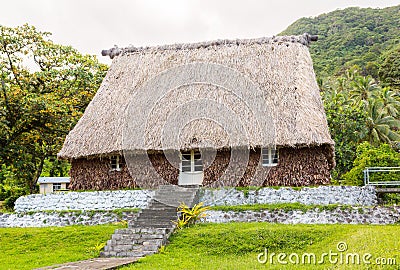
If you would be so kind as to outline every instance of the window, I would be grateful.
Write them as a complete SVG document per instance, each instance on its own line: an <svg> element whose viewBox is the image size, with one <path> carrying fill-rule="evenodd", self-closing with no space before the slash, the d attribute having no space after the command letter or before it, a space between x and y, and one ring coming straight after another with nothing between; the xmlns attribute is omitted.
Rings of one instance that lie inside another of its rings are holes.
<svg viewBox="0 0 400 270"><path fill-rule="evenodd" d="M61 189L61 183L53 183L53 192L55 192Z"/></svg>
<svg viewBox="0 0 400 270"><path fill-rule="evenodd" d="M181 153L181 171L184 172L201 172L203 169L203 165L201 157L201 153L197 150L189 150L191 151L186 151Z"/></svg>
<svg viewBox="0 0 400 270"><path fill-rule="evenodd" d="M116 156L111 156L110 161L111 170L114 171L121 171L122 167L122 158L118 155L114 155Z"/></svg>
<svg viewBox="0 0 400 270"><path fill-rule="evenodd" d="M271 147L267 148L262 148L262 165L265 166L275 166L278 164L279 156L278 151L276 148L272 148Z"/></svg>

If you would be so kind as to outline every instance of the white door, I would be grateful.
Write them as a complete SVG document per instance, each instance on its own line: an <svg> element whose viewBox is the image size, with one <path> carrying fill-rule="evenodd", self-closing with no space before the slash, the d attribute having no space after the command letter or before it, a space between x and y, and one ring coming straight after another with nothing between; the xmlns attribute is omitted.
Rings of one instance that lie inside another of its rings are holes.
<svg viewBox="0 0 400 270"><path fill-rule="evenodd" d="M181 153L181 162L179 178L178 185L202 185L203 177L203 165L200 151L196 150L186 151Z"/></svg>

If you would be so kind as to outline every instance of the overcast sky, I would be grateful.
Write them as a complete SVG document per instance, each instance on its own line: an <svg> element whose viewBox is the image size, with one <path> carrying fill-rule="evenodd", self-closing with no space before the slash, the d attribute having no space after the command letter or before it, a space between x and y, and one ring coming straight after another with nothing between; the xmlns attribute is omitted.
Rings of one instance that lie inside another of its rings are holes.
<svg viewBox="0 0 400 270"><path fill-rule="evenodd" d="M201 41L228 38L251 38L276 35L296 20L302 17L309 17L352 6L381 8L400 4L400 0L281 0L147 0L33 0L2 0L0 24L7 26L15 26L27 23L36 26L39 30L53 32L52 40L63 45L71 45L83 53L96 54L102 62L109 63L108 58L100 56L101 49L108 49L116 44L120 47L131 45L137 46Z"/></svg>

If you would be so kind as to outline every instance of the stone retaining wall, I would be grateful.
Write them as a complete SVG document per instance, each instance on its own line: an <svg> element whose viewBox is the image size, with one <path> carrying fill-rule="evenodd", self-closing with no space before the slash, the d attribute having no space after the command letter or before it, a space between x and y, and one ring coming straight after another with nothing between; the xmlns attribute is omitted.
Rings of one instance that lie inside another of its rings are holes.
<svg viewBox="0 0 400 270"><path fill-rule="evenodd" d="M400 207L376 207L377 201L376 189L373 187L331 186L322 186L313 188L306 187L298 190L286 187L278 189L270 188L264 188L246 191L234 189L202 189L199 196L201 201L210 206L221 205L269 204L278 203L299 203L309 205L324 205L335 204L352 206L345 208L341 207L331 210L312 209L305 212L298 210L293 211L277 210L249 211L236 212L230 211L209 211L205 222L248 222L252 221L263 222L287 223L294 224L298 223L321 224L345 223L354 224L390 224L399 222L400 216ZM80 224L89 225L101 224L114 222L119 220L118 215L112 212L103 212L107 210L130 208L145 208L156 192L152 190L121 190L119 191L70 192L48 194L44 195L40 194L30 195L19 198L16 202L15 207L16 214L0 214L0 227L29 227L60 226ZM84 212L44 212L42 211L64 211L76 210Z"/></svg>
<svg viewBox="0 0 400 270"><path fill-rule="evenodd" d="M35 194L21 197L16 200L14 210L17 212L48 211L54 210L58 211L71 210L108 210L128 208L145 208L155 193L151 190L119 190L117 191L105 191L83 192L65 192L45 194Z"/></svg>
<svg viewBox="0 0 400 270"><path fill-rule="evenodd" d="M373 207L369 208L363 207L354 207L343 209L339 207L332 210L320 210L317 208L304 212L300 210L286 211L280 209L276 210L248 211L235 212L233 211L208 211L205 222L216 223L239 222L267 222L289 224L374 224L392 224L400 222L400 206L395 206L391 207Z"/></svg>
<svg viewBox="0 0 400 270"><path fill-rule="evenodd" d="M319 205L337 204L344 205L354 205L371 206L377 204L377 195L374 187L332 186L322 186L313 188L305 187L299 190L288 188L282 188L278 189L270 188L263 188L246 192L232 188L228 189L201 189L200 200L207 205L233 205L256 204L287 203L300 203L310 205L314 204ZM59 211L68 210L109 210L125 208L145 208L153 196L155 191L149 190L121 190L117 191L72 192L44 194L37 194L20 197L15 204L15 212L25 212L55 210Z"/></svg>
<svg viewBox="0 0 400 270"><path fill-rule="evenodd" d="M123 212L121 216L113 212L107 212L79 211L77 212L47 212L25 213L12 214L4 213L0 213L0 227L41 227L58 226L81 225L95 225L112 223L135 218L138 213L130 212Z"/></svg>
<svg viewBox="0 0 400 270"><path fill-rule="evenodd" d="M267 204L280 203L299 203L309 205L327 205L331 204L350 205L372 206L377 204L377 197L375 187L335 186L321 186L313 188L305 187L298 190L288 187L276 189L272 188L262 188L258 190L250 190L246 192L234 189L203 189L199 199L206 205L214 206L225 205Z"/></svg>

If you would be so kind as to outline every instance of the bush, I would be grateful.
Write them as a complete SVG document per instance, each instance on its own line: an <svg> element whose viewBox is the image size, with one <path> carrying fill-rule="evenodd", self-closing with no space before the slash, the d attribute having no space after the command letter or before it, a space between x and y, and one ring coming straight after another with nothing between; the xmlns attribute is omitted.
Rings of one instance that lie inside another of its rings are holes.
<svg viewBox="0 0 400 270"><path fill-rule="evenodd" d="M388 144L383 144L378 147L372 147L369 143L365 142L357 146L356 157L353 163L353 167L350 171L343 175L344 180L343 183L347 185L363 185L363 170L367 167L395 167L399 166L400 162L400 153L395 152ZM384 172L382 173L374 173L370 175L370 181L392 181L399 180L399 174L393 173Z"/></svg>
<svg viewBox="0 0 400 270"><path fill-rule="evenodd" d="M4 200L4 207L9 210L13 210L14 206L15 206L15 202L19 197L30 193L28 191L27 189L15 186L4 185L0 185L0 200Z"/></svg>
<svg viewBox="0 0 400 270"><path fill-rule="evenodd" d="M178 229L181 229L187 226L195 224L198 221L205 218L206 216L205 212L211 208L207 206L203 206L203 202L196 204L191 208L187 206L183 201L178 208L178 212L180 215L180 217L177 222L174 222L177 226Z"/></svg>
<svg viewBox="0 0 400 270"><path fill-rule="evenodd" d="M0 201L3 201L7 199L11 195L10 188L4 186L0 184Z"/></svg>

